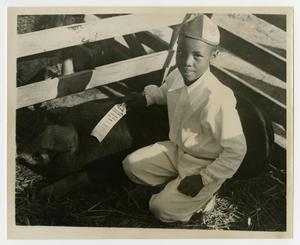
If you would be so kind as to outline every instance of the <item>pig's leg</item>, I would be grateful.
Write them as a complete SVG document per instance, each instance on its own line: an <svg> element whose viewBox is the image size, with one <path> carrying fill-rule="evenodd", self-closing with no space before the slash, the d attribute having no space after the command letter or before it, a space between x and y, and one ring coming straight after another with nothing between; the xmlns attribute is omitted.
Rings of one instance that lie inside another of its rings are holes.
<svg viewBox="0 0 300 245"><path fill-rule="evenodd" d="M40 194L43 196L53 198L58 198L79 187L83 187L91 185L91 183L89 180L88 175L86 171L82 171L84 172L75 173L55 182L41 189Z"/></svg>
<svg viewBox="0 0 300 245"><path fill-rule="evenodd" d="M75 189L76 188L88 186L97 187L95 188L100 189L108 185L121 186L124 182L129 181L127 177L123 171L121 162L124 157L128 154L128 151L124 151L108 156L104 157L100 159L89 163L86 170L81 172L71 174L42 189L41 194L45 196L57 198Z"/></svg>
<svg viewBox="0 0 300 245"><path fill-rule="evenodd" d="M130 150L126 151L123 151L104 157L93 162L88 165L87 169L89 180L97 189L102 188L108 185L115 186L120 186L129 182L129 180L125 173L124 173L122 165L122 161L125 156L129 154Z"/></svg>

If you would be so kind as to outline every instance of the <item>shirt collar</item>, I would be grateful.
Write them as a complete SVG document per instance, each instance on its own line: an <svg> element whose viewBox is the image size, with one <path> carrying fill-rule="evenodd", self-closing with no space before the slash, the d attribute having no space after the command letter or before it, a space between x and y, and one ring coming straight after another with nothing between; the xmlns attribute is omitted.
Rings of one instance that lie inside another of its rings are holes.
<svg viewBox="0 0 300 245"><path fill-rule="evenodd" d="M199 97L201 97L200 101L203 99L205 99L203 95L207 82L209 79L211 73L209 67L206 72L196 81L194 83L187 87L187 90L191 107L195 109L199 103ZM198 101L197 102L197 103L194 102Z"/></svg>
<svg viewBox="0 0 300 245"><path fill-rule="evenodd" d="M198 100L199 96L203 96L202 95L203 88L206 83L207 80L209 80L210 72L209 66L207 70L198 80L197 80L192 84L188 86L185 85L183 78L178 69L177 67L178 76L175 76L175 80L172 84L168 91L174 91L180 89L185 89L188 95L190 106L192 106L192 107L197 104L193 103Z"/></svg>
<svg viewBox="0 0 300 245"><path fill-rule="evenodd" d="M204 72L200 78L193 83L191 85L187 86L188 93L190 96L191 97L193 96L196 91L196 94L199 90L201 86L202 87L205 82L207 79L209 75L210 71L209 66L205 73Z"/></svg>
<svg viewBox="0 0 300 245"><path fill-rule="evenodd" d="M172 84L169 90L170 91L171 91L183 88L184 87L186 87L189 94L193 94L193 91L196 90L199 85L203 84L205 80L207 80L208 77L210 73L210 68L208 67L207 71L197 80L192 84L188 86L185 85L183 78L178 69L179 68L176 68L178 75L175 79L176 79Z"/></svg>
<svg viewBox="0 0 300 245"><path fill-rule="evenodd" d="M175 72L179 74L176 76L174 76L175 79L171 86L170 85L169 91L172 91L186 87L185 83L184 82L183 78L178 69L177 67Z"/></svg>

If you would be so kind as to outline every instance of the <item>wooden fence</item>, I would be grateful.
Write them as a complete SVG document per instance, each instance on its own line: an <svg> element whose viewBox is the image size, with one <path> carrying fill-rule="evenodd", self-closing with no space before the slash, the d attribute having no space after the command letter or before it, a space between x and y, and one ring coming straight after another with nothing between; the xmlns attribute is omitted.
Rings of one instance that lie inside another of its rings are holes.
<svg viewBox="0 0 300 245"><path fill-rule="evenodd" d="M35 57L44 53L112 38L112 46L124 59L120 61L67 75L57 78L49 79L17 87L17 109L25 107L97 87L148 73L165 69L168 65L174 65L174 50L170 49L170 38L161 38L151 30L159 28L166 28L171 34L173 29L183 21L185 14L128 14L80 24L75 24L18 35L17 49L18 61ZM285 132L286 124L286 103L272 96L235 73L216 64L212 66L213 72L222 76L222 81L235 91L249 98L263 110L271 119L276 127L274 161L275 165L285 166L286 162ZM219 23L221 35L221 48L227 52L231 53L268 74L272 75L282 83L286 84L286 58L259 44L237 34L233 31ZM118 41L118 37L123 37L126 42L127 46ZM150 48L151 52L146 52L144 47ZM136 57L131 58L133 49ZM60 87L66 88L61 94Z"/></svg>

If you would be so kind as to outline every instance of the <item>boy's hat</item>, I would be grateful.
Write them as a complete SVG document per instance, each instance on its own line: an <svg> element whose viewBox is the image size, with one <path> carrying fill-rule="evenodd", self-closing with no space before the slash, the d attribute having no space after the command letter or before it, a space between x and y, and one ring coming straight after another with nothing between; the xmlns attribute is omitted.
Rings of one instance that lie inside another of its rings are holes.
<svg viewBox="0 0 300 245"><path fill-rule="evenodd" d="M181 27L180 34L181 35L191 38L203 41L204 42L211 45L218 45L220 41L220 33L217 25L209 18L206 15L200 14L190 21L186 23Z"/></svg>

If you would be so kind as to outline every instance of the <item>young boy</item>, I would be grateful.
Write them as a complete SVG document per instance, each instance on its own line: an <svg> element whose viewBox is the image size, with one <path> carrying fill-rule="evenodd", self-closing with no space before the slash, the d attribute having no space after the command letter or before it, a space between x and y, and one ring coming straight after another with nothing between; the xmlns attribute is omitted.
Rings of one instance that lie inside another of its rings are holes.
<svg viewBox="0 0 300 245"><path fill-rule="evenodd" d="M151 145L138 150L127 156L123 162L123 168L130 179L136 183L153 186L167 183L161 192L152 196L149 203L150 210L157 218L164 222L173 222L178 221L187 222L195 212L202 210L225 180L232 177L239 167L246 153L246 143L238 114L235 108L236 100L232 91L221 83L209 70L210 60L214 57L220 39L220 35L217 25L204 15L199 15L191 21L183 25L180 31L176 56L176 62L177 68L169 74L164 84L160 87L153 85L146 86L143 94L133 93L127 99L127 105L132 106L139 106L155 104L167 104L170 130L169 135L170 140Z"/></svg>

